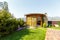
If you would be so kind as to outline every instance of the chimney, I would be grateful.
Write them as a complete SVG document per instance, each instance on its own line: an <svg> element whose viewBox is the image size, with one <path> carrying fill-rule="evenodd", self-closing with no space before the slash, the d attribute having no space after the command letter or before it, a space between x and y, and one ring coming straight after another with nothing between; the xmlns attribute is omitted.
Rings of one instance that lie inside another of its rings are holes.
<svg viewBox="0 0 60 40"><path fill-rule="evenodd" d="M47 13L44 14L47 16Z"/></svg>

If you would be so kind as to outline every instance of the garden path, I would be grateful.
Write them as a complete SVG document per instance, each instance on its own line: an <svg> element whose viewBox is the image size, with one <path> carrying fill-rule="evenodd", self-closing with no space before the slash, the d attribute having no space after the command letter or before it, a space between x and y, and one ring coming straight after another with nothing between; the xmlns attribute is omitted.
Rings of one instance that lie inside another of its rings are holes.
<svg viewBox="0 0 60 40"><path fill-rule="evenodd" d="M60 40L60 30L50 29L52 28L47 28L47 30L45 40Z"/></svg>

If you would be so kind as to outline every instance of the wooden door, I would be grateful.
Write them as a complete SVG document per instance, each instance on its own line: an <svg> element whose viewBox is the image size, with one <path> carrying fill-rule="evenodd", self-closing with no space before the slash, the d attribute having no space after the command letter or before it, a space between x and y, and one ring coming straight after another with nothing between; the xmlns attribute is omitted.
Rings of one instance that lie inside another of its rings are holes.
<svg viewBox="0 0 60 40"><path fill-rule="evenodd" d="M34 26L35 28L36 24L36 17L32 17L32 26Z"/></svg>

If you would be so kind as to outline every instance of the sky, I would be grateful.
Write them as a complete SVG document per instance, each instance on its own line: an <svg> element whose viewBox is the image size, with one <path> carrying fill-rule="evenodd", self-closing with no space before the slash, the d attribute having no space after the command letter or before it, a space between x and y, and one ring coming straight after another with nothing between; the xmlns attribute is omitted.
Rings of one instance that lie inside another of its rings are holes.
<svg viewBox="0 0 60 40"><path fill-rule="evenodd" d="M46 13L48 13L46 14L50 17L55 17L56 16L60 17L60 0L0 0L0 2L6 1L7 3L8 1L8 7L10 12L17 18L21 18L26 17L24 15L31 13L44 13L42 14Z"/></svg>

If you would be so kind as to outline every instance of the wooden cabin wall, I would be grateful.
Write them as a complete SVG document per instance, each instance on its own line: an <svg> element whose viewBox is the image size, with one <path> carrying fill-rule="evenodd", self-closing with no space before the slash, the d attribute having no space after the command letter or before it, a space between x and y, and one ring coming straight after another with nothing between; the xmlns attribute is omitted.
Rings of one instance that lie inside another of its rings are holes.
<svg viewBox="0 0 60 40"><path fill-rule="evenodd" d="M30 26L31 26L31 17L30 16L26 18L27 25Z"/></svg>
<svg viewBox="0 0 60 40"><path fill-rule="evenodd" d="M41 24L40 26L44 27L43 26L43 21L45 22L48 20L44 19L44 20L42 18L44 16L40 15L30 15L26 16L26 22L28 26L33 26L33 27L37 26L37 18L40 17L41 17ZM46 17L45 16L45 18L46 18Z"/></svg>

